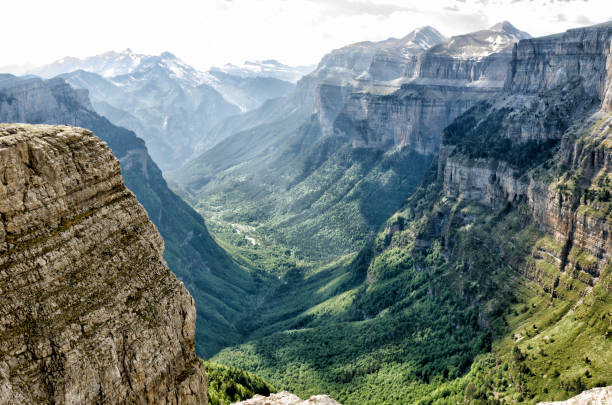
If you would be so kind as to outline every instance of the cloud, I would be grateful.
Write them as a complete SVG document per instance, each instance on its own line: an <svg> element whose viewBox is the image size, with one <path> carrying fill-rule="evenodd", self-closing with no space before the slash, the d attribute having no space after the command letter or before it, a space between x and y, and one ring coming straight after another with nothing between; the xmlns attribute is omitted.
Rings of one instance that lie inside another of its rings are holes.
<svg viewBox="0 0 612 405"><path fill-rule="evenodd" d="M394 13L404 11L419 12L418 8L404 6L399 4L389 3L382 3L370 0L361 1L349 0L308 0L309 2L332 9L336 16L345 16L368 15L383 17L387 17Z"/></svg>
<svg viewBox="0 0 612 405"><path fill-rule="evenodd" d="M576 17L574 21L579 24L582 25L592 25L596 23L586 16L582 15L577 17Z"/></svg>

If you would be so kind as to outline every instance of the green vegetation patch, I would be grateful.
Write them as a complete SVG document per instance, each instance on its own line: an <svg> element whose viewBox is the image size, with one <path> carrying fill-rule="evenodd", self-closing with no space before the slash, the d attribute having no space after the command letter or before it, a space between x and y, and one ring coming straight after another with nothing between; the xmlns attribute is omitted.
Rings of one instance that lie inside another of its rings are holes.
<svg viewBox="0 0 612 405"><path fill-rule="evenodd" d="M202 362L205 370L208 382L208 401L210 405L227 405L231 403L245 400L257 395L267 396L278 391L274 387L256 375L236 368L215 363L204 360Z"/></svg>

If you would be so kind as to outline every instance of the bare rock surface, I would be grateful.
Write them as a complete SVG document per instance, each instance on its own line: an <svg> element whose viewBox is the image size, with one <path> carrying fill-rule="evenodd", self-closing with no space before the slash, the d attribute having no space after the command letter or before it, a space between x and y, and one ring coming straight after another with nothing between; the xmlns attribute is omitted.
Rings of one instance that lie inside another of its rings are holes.
<svg viewBox="0 0 612 405"><path fill-rule="evenodd" d="M171 273L162 257L163 241L141 205L123 183L119 164L108 147L88 130L65 126L0 124L0 404L44 403L67 404L111 403L157 404L206 404L206 378L194 351L195 313L193 300L181 282Z"/></svg>
<svg viewBox="0 0 612 405"><path fill-rule="evenodd" d="M607 387L596 388L586 391L585 391L578 395L565 401L549 402L541 402L537 405L612 405L612 385Z"/></svg>
<svg viewBox="0 0 612 405"><path fill-rule="evenodd" d="M281 392L265 397L260 395L256 395L251 399L235 403L234 405L342 405L327 395L318 395L310 397L308 400L302 400L297 396L286 391L281 391Z"/></svg>

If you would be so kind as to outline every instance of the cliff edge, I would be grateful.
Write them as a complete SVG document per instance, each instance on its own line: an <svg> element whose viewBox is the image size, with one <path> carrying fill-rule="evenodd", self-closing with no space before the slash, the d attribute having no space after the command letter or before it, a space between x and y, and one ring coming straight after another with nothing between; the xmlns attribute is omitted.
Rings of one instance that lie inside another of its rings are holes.
<svg viewBox="0 0 612 405"><path fill-rule="evenodd" d="M101 403L178 404L206 404L206 378L194 351L195 313L193 300L181 282L171 273L162 257L163 241L141 205L124 185L119 164L108 147L88 130L64 126L0 124L0 325L0 404L40 403L72 404Z"/></svg>

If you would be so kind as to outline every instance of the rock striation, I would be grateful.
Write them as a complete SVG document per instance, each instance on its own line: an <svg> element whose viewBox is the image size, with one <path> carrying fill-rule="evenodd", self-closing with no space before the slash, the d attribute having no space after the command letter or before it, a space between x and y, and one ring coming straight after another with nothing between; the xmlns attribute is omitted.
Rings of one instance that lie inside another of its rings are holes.
<svg viewBox="0 0 612 405"><path fill-rule="evenodd" d="M508 72L508 65L512 58L513 45L521 39L531 37L526 33L518 30L507 21L484 30L430 42L428 47L424 46L417 52L413 49L410 60L406 62L402 76L386 82L370 82L358 81L349 86L332 86L325 83L320 86L315 104L324 133L328 126L327 132L344 134L350 136L355 147L389 148L407 146L424 155L432 155L437 153L443 129L457 117L479 102L490 98L502 92ZM385 51L400 52L392 46Z"/></svg>
<svg viewBox="0 0 612 405"><path fill-rule="evenodd" d="M206 378L194 351L195 329L195 310L193 300L181 282L173 276L162 257L163 241L141 205L123 183L120 166L108 147L88 130L65 126L2 124L0 128L0 297L0 404L42 403L71 404L103 403L194 404L206 403Z"/></svg>
<svg viewBox="0 0 612 405"><path fill-rule="evenodd" d="M483 115L475 108L453 125L460 126L470 122L480 122L474 129L465 131L476 139L489 138L488 144L479 145L488 152L470 152L465 149L459 150L453 136L453 126L449 127L440 152L439 175L444 177L444 189L447 196L474 201L499 209L508 204L525 204L542 229L553 236L559 248L534 253L536 257L554 257L553 263L561 272L571 270L573 276L591 284L596 283L601 272L612 257L612 229L610 217L608 176L612 173L612 116L609 111L609 92L612 85L611 45L612 41L612 23L568 31L563 34L520 41L514 50L504 94L490 102ZM536 168L547 161L541 157L548 153L554 154L558 169L556 175L550 175L550 162L538 170L524 171L521 166ZM543 282L546 290L553 291L558 279L557 274L537 275L548 279ZM513 151L520 151L521 161L512 160ZM501 145L505 149L503 153L490 152Z"/></svg>
<svg viewBox="0 0 612 405"><path fill-rule="evenodd" d="M258 394L251 399L235 403L233 405L342 405L327 395L318 395L310 397L308 400L302 400L297 396L286 391L281 391L281 392L265 397Z"/></svg>

